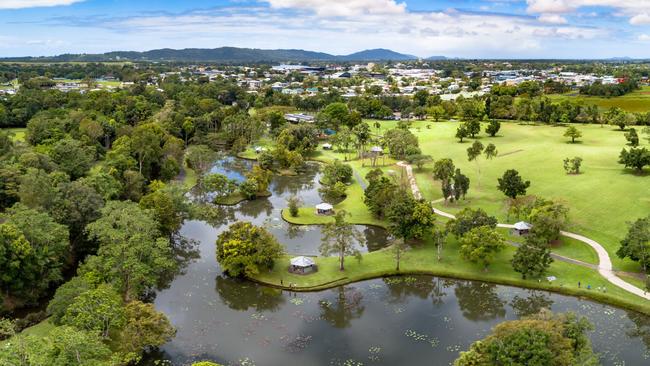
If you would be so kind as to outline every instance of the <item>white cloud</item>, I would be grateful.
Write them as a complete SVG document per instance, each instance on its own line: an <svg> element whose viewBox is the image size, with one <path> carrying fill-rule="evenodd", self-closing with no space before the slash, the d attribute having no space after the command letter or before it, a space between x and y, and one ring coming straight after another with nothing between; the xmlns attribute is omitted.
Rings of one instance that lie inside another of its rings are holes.
<svg viewBox="0 0 650 366"><path fill-rule="evenodd" d="M61 6L70 5L74 3L80 2L85 0L0 0L0 9L20 9L24 8L45 7Z"/></svg>
<svg viewBox="0 0 650 366"><path fill-rule="evenodd" d="M643 25L650 24L650 0L526 0L528 5L527 12L533 14L567 14L574 13L579 9L585 7L601 7L610 8L615 10L614 15L629 17L631 25Z"/></svg>
<svg viewBox="0 0 650 366"><path fill-rule="evenodd" d="M558 14L542 14L538 19L539 21L543 23L554 24L567 24L568 22L566 18Z"/></svg>
<svg viewBox="0 0 650 366"><path fill-rule="evenodd" d="M646 34L641 34L636 38L640 41L641 41L645 42L650 41L650 35Z"/></svg>
<svg viewBox="0 0 650 366"><path fill-rule="evenodd" d="M406 11L406 3L397 3L393 0L329 0L325 1L321 0L267 0L272 8L283 9L301 9L315 12L318 16L352 16L366 14L400 14Z"/></svg>
<svg viewBox="0 0 650 366"><path fill-rule="evenodd" d="M526 55L540 51L551 42L569 42L576 40L607 38L608 30L591 27L579 27L563 24L559 18L549 19L544 23L532 17L456 11L425 11L411 12L391 0L371 0L329 1L325 5L315 0L267 0L271 6L222 8L171 15L141 16L103 20L99 19L84 23L79 26L100 27L121 34L127 32L131 35L148 36L170 43L183 40L182 47L198 47L230 45L244 47L273 48L300 48L336 53L345 53L371 48L392 48L397 51L423 56L434 54L470 57L485 55L513 56ZM375 4L393 4L398 7L376 7ZM146 48L153 48L153 44L146 44ZM336 10L328 8L336 4Z"/></svg>
<svg viewBox="0 0 650 366"><path fill-rule="evenodd" d="M634 16L630 19L630 24L635 25L646 25L650 24L650 14L646 13L642 13Z"/></svg>

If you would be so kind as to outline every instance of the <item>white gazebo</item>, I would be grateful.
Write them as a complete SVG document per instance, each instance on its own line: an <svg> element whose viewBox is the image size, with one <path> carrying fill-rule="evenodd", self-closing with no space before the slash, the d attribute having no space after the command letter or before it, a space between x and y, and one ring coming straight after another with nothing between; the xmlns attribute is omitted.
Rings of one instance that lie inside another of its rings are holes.
<svg viewBox="0 0 650 366"><path fill-rule="evenodd" d="M379 146L374 146L369 150L373 153L378 154L378 155L383 153L383 148Z"/></svg>
<svg viewBox="0 0 650 366"><path fill-rule="evenodd" d="M532 225L523 221L514 224L514 231L519 235L527 235L532 227Z"/></svg>
<svg viewBox="0 0 650 366"><path fill-rule="evenodd" d="M333 207L331 204L327 203L321 203L316 206L317 214L322 215L326 215L333 214L334 212Z"/></svg>
<svg viewBox="0 0 650 366"><path fill-rule="evenodd" d="M324 143L326 144L323 144L323 149L326 150L332 150L332 146L333 148L332 144L328 143Z"/></svg>
<svg viewBox="0 0 650 366"><path fill-rule="evenodd" d="M254 148L255 152L259 154L260 153L265 151L267 150L263 147L258 146Z"/></svg>
<svg viewBox="0 0 650 366"><path fill-rule="evenodd" d="M303 273L304 275L306 269L315 270L315 261L311 258L303 256L299 256L291 259L290 262L290 272L295 273Z"/></svg>

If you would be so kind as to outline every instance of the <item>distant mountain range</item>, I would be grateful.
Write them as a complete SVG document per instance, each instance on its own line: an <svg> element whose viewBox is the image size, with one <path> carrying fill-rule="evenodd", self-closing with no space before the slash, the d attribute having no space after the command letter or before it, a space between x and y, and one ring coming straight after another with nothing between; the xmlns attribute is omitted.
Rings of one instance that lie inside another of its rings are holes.
<svg viewBox="0 0 650 366"><path fill-rule="evenodd" d="M250 63L277 62L315 62L322 61L326 62L371 61L405 61L419 59L415 56L403 54L387 49L370 49L346 55L333 55L325 53L293 49L284 49L270 50L229 47L219 47L221 48L207 49L191 48L178 50L174 49L159 49L141 52L129 51L117 51L100 54L64 54L56 56L36 57L12 57L0 59L4 61L38 61L61 62L95 62L118 61L142 61L161 62L165 61L178 62L206 62L229 63L243 62ZM445 56L434 56L428 60L445 60Z"/></svg>

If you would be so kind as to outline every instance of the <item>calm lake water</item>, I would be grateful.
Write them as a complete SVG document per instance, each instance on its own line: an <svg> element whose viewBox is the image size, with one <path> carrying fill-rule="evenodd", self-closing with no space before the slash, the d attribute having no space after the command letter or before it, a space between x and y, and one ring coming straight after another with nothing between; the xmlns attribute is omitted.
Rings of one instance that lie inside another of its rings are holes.
<svg viewBox="0 0 650 366"><path fill-rule="evenodd" d="M184 365L199 360L210 360L228 365L448 365L474 341L485 336L493 326L505 320L514 319L548 308L556 312L572 311L590 319L597 329L591 334L594 350L601 354L603 365L650 365L650 318L636 313L568 296L476 282L445 279L427 276L398 277L372 280L315 293L290 293L223 276L215 258L215 238L231 223L245 219L259 225L266 224L291 253L317 254L321 235L317 226L295 227L282 222L279 211L286 206L286 199L293 194L300 195L305 205L312 206L320 202L318 165L311 165L307 172L299 177L275 177L271 189L273 197L220 208L222 214L215 222L187 221L182 230L183 236L196 241L200 257L192 262L164 289L156 293L155 306L169 317L178 330L176 337L142 364L151 365L163 359L174 365ZM371 251L384 246L388 240L383 229L358 226L371 244ZM250 167L248 162L233 160L216 168L234 178Z"/></svg>

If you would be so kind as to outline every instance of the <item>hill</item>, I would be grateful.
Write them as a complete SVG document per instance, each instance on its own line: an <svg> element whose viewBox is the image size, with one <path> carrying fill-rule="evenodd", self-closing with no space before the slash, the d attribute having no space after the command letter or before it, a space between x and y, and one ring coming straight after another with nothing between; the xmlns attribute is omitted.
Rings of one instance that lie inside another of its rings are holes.
<svg viewBox="0 0 650 366"><path fill-rule="evenodd" d="M112 61L189 62L207 62L228 63L245 62L252 63L275 62L301 62L330 61L334 62L355 61L401 61L418 59L414 56L407 55L384 49L371 49L347 55L333 55L325 53L296 49L282 49L270 50L232 47L222 47L211 49L196 48L180 49L157 49L143 52L129 51L117 51L98 54L64 54L55 56L37 57L13 57L0 59L4 61L29 62L104 62Z"/></svg>

